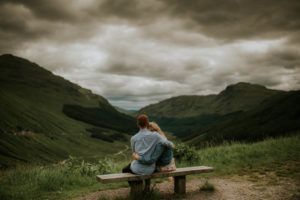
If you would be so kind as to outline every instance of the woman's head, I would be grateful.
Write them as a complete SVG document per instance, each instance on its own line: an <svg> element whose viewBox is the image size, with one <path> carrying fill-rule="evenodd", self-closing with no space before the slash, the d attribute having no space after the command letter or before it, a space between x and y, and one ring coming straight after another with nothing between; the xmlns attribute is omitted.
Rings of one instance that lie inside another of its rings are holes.
<svg viewBox="0 0 300 200"><path fill-rule="evenodd" d="M164 133L158 125L158 124L154 122L150 122L148 128L150 131L156 131L157 132L162 136L166 138L165 134Z"/></svg>
<svg viewBox="0 0 300 200"><path fill-rule="evenodd" d="M161 130L157 123L153 122L150 122L149 125L149 130L151 131L155 131L160 132Z"/></svg>

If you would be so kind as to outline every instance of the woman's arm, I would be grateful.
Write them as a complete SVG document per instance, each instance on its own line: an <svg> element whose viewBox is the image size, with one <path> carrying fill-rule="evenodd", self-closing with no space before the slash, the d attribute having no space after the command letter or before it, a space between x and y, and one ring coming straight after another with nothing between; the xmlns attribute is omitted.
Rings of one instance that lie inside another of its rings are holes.
<svg viewBox="0 0 300 200"><path fill-rule="evenodd" d="M165 137L161 136L158 132L157 136L160 144L161 144L165 146L170 148L174 148L176 146L174 144Z"/></svg>

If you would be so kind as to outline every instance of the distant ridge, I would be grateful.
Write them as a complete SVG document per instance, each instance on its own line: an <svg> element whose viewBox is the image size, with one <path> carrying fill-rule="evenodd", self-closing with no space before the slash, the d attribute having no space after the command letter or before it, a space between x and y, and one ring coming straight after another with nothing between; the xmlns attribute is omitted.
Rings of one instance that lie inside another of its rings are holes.
<svg viewBox="0 0 300 200"><path fill-rule="evenodd" d="M287 91L272 90L260 85L241 82L239 83L230 85L218 94L214 95L200 96L195 95L174 97L146 107L141 109L139 113L145 113L151 116L151 120L158 122L162 129L172 133L190 144L201 147L208 145L214 145L219 144L225 141L257 141L269 137L276 137L300 133L300 109L299 105L300 99L300 91Z"/></svg>
<svg viewBox="0 0 300 200"><path fill-rule="evenodd" d="M148 114L152 116L169 117L190 117L199 115L220 114L222 115L234 112L240 111L244 111L252 109L260 103L265 99L271 96L280 93L284 91L272 90L260 85L241 82L239 83L227 86L223 91L216 95L211 95L201 96L197 95L183 96L174 97L169 99L164 100L156 104L153 104L140 109L139 113L144 113Z"/></svg>
<svg viewBox="0 0 300 200"><path fill-rule="evenodd" d="M125 109L115 106L115 109L121 113L122 113L135 117L137 113L137 110L129 110Z"/></svg>
<svg viewBox="0 0 300 200"><path fill-rule="evenodd" d="M265 138L272 137L284 136L292 134L300 134L300 91L291 91L289 92L281 93L264 100L261 104L254 108L245 112L240 112L230 116L225 117L221 120L217 120L213 123L204 125L201 127L196 128L187 136L186 140L190 143L197 146L205 146L205 143L217 144L226 141L252 141L250 142L261 140Z"/></svg>

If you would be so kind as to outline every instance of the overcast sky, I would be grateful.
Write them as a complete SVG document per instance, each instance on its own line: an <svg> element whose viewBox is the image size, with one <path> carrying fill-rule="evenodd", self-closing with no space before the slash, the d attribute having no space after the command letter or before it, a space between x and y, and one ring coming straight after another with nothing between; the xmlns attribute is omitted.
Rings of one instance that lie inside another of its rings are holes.
<svg viewBox="0 0 300 200"><path fill-rule="evenodd" d="M0 54L9 53L26 58L64 77L105 97L114 105L129 109L136 109L172 96L192 94L206 94L217 93L224 89L227 85L242 81L261 84L270 88L286 90L300 89L300 0L161 0L26 0L22 1L14 0L0 0Z"/></svg>

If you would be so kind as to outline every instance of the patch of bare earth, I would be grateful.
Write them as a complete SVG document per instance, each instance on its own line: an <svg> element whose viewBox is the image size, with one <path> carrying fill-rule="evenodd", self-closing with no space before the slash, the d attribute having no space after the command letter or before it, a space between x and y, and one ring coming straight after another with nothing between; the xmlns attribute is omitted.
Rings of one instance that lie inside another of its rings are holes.
<svg viewBox="0 0 300 200"><path fill-rule="evenodd" d="M154 188L159 191L162 199L176 199L199 200L203 199L210 200L214 200L216 199L221 200L225 199L232 200L253 200L258 199L281 200L285 199L292 200L296 200L300 199L300 190L299 181L289 178L283 178L274 176L256 175L251 175L249 176L236 176L229 178L210 178L208 181L214 186L215 190L213 191L200 191L200 186L204 184L205 179L201 178L194 178L187 181L186 187L187 193L185 196L177 197L173 195L173 183L167 180L161 183L154 184ZM76 198L76 200L94 200L122 198L126 198L129 194L129 188L118 188L120 189L107 190L95 192L82 197Z"/></svg>
<svg viewBox="0 0 300 200"><path fill-rule="evenodd" d="M14 132L12 133L13 135L18 136L32 137L36 135L37 134L31 131L27 131L23 130L24 131Z"/></svg>

